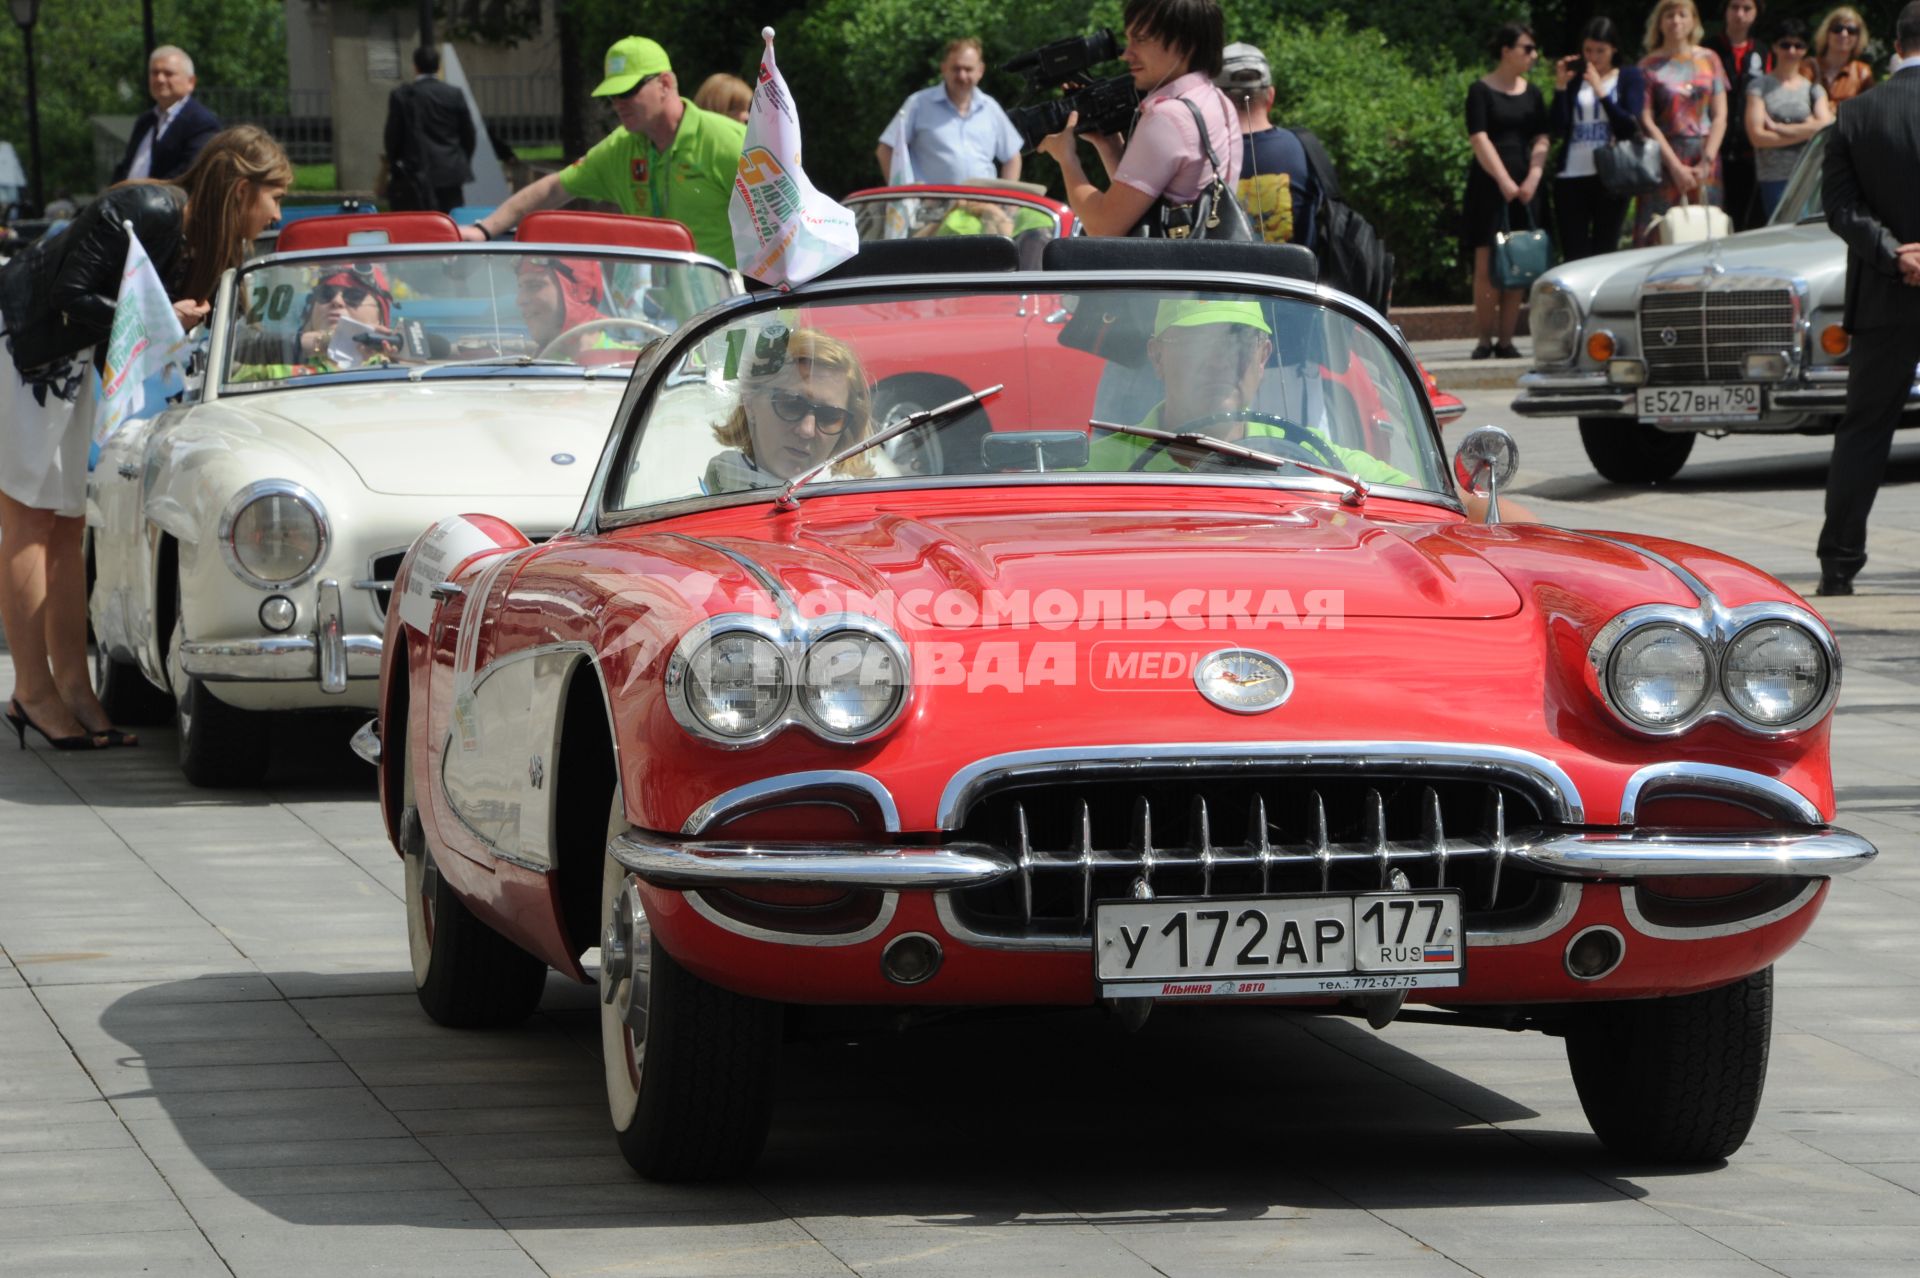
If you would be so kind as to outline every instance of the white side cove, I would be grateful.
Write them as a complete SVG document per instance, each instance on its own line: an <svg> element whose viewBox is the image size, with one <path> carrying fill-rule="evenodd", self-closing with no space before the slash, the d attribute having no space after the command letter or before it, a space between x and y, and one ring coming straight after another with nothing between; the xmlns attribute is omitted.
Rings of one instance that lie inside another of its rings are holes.
<svg viewBox="0 0 1920 1278"><path fill-rule="evenodd" d="M453 44L441 44L442 71L445 81L461 91L475 127L476 149L471 161L474 179L464 187L464 204L491 207L504 202L510 193L504 171L487 132L486 124L471 90Z"/></svg>

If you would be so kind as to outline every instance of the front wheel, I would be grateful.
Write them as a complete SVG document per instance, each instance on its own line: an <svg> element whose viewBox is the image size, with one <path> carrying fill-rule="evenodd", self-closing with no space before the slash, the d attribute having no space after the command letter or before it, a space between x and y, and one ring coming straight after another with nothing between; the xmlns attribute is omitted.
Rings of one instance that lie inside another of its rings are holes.
<svg viewBox="0 0 1920 1278"><path fill-rule="evenodd" d="M270 759L270 718L267 714L239 710L218 699L202 680L186 673L180 656L186 636L183 607L176 587L174 632L168 652L168 670L173 690L178 763L190 784L207 788L257 787L264 779Z"/></svg>
<svg viewBox="0 0 1920 1278"><path fill-rule="evenodd" d="M1756 1116L1765 1081L1771 1032L1772 971L1770 967L1739 982L1692 995L1594 1004L1580 1009L1565 1041L1573 1078L1590 1125L1610 1152L1625 1158L1678 1163L1708 1162L1726 1158L1744 1143Z"/></svg>
<svg viewBox="0 0 1920 1278"><path fill-rule="evenodd" d="M1697 437L1694 432L1668 432L1646 423L1610 418L1580 418L1578 424L1583 446L1591 462L1601 476L1615 483L1640 485L1664 482L1676 476L1689 458Z"/></svg>
<svg viewBox="0 0 1920 1278"><path fill-rule="evenodd" d="M671 1181L712 1179L738 1174L750 1167L764 1143L770 1121L775 1060L781 1036L782 1012L777 1004L733 994L690 973L652 940L636 882L614 858L606 857L601 897L604 926L600 975L602 1047L610 1116L620 1151L633 1168L648 1179Z"/></svg>

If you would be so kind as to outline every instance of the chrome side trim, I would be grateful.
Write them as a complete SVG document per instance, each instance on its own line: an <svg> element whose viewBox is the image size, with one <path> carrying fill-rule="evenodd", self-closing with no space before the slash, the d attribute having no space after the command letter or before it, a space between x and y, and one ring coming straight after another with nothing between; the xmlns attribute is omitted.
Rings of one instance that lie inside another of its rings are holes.
<svg viewBox="0 0 1920 1278"><path fill-rule="evenodd" d="M1584 885L1576 880L1565 880L1558 884L1559 895L1553 909L1545 919L1530 927L1507 930L1469 930L1467 939L1470 946L1499 947L1529 944L1553 937L1569 926L1578 913L1582 901Z"/></svg>
<svg viewBox="0 0 1920 1278"><path fill-rule="evenodd" d="M1253 769L1267 763L1358 772L1385 766L1432 770L1466 776L1491 774L1511 776L1543 794L1555 809L1543 816L1572 826L1585 823L1585 807L1573 780L1564 770L1543 756L1515 748L1477 744L1383 741L1329 741L1321 742L1175 743L1066 747L1013 752L985 757L958 770L943 789L935 819L939 830L958 829L971 803L989 786L1006 781L1057 776L1068 778L1121 775L1169 766Z"/></svg>
<svg viewBox="0 0 1920 1278"><path fill-rule="evenodd" d="M782 944L824 948L841 947L859 944L879 936L891 925L898 906L898 893L886 892L873 922L855 932L825 935L779 931L759 927L727 916L705 901L699 890L690 890L683 893L684 898L695 913L723 930L745 937Z"/></svg>
<svg viewBox="0 0 1920 1278"><path fill-rule="evenodd" d="M727 886L753 883L849 887L885 890L949 888L989 883L1014 872L1014 864L999 851L982 844L951 844L939 847L868 845L829 846L734 842L688 842L631 829L609 841L608 854L652 885L675 887Z"/></svg>
<svg viewBox="0 0 1920 1278"><path fill-rule="evenodd" d="M330 578L320 582L317 593L315 634L319 683L322 693L337 695L346 692L348 677L345 636L343 632L341 595L338 581Z"/></svg>
<svg viewBox="0 0 1920 1278"><path fill-rule="evenodd" d="M284 682L313 681L319 678L319 652L315 639L309 636L283 636L241 640L184 642L179 646L183 671L208 682ZM378 679L383 635L341 635L349 679Z"/></svg>
<svg viewBox="0 0 1920 1278"><path fill-rule="evenodd" d="M381 762L382 744L379 734L379 719L373 719L364 724L355 732L350 740L350 747L357 756L370 765L378 766Z"/></svg>
<svg viewBox="0 0 1920 1278"><path fill-rule="evenodd" d="M1581 878L1722 875L1745 876L1833 876L1859 870L1877 855L1877 849L1868 840L1838 827L1824 826L1803 833L1704 832L1676 829L1562 831L1520 830L1512 834L1506 855L1543 873Z"/></svg>
<svg viewBox="0 0 1920 1278"><path fill-rule="evenodd" d="M886 786L871 775L851 770L816 770L782 775L747 783L724 792L700 805L684 821L680 832L689 837L698 836L711 826L734 816L766 806L774 806L771 801L791 794L812 790L852 789L872 799L881 812L886 833L898 833L901 827L897 805Z"/></svg>
<svg viewBox="0 0 1920 1278"><path fill-rule="evenodd" d="M1645 802L1656 797L1708 798L1730 802L1772 818L1793 820L1812 827L1824 823L1817 805L1797 790L1778 779L1738 769L1691 761L1673 761L1645 766L1631 776L1622 792L1619 821L1624 827L1636 824L1636 813Z"/></svg>
<svg viewBox="0 0 1920 1278"><path fill-rule="evenodd" d="M1615 546L1641 556L1666 569L1694 594L1697 605L1706 606L1710 600L1718 602L1709 589L1693 573L1666 556L1629 541L1593 533L1585 533L1591 539Z"/></svg>
<svg viewBox="0 0 1920 1278"><path fill-rule="evenodd" d="M1770 925L1795 913L1810 903L1821 887L1823 880L1816 879L1809 882L1791 899L1769 911L1738 921L1699 927L1670 927L1650 921L1638 908L1634 885L1624 884L1619 887L1622 911L1628 923L1636 932L1659 939L1678 940L1712 939L1742 934Z"/></svg>

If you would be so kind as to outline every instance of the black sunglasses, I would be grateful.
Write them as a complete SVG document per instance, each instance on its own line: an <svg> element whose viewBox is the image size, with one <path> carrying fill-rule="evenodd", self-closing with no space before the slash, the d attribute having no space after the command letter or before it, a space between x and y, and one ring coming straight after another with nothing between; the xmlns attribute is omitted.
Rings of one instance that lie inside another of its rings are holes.
<svg viewBox="0 0 1920 1278"><path fill-rule="evenodd" d="M627 92L614 94L608 95L615 100L625 100L633 97L658 77L660 73L654 73L642 77Z"/></svg>
<svg viewBox="0 0 1920 1278"><path fill-rule="evenodd" d="M1846 23L1834 23L1830 29L1831 33L1858 36L1861 32L1861 28L1857 25Z"/></svg>
<svg viewBox="0 0 1920 1278"><path fill-rule="evenodd" d="M1779 50L1789 52L1804 52L1809 48L1805 42L1797 40L1781 40L1775 42L1774 47Z"/></svg>
<svg viewBox="0 0 1920 1278"><path fill-rule="evenodd" d="M816 429L821 435L838 435L844 428L850 412L846 407L817 402L797 393L776 389L769 392L769 402L776 415L788 423L799 424L809 416L814 418Z"/></svg>
<svg viewBox="0 0 1920 1278"><path fill-rule="evenodd" d="M312 291L316 301L323 305L328 304L338 298L343 298L349 307L358 307L364 304L373 294L372 290L357 286L330 285L319 285Z"/></svg>
<svg viewBox="0 0 1920 1278"><path fill-rule="evenodd" d="M1521 44L1517 46L1522 53L1533 54L1538 52L1538 48L1537 44Z"/></svg>

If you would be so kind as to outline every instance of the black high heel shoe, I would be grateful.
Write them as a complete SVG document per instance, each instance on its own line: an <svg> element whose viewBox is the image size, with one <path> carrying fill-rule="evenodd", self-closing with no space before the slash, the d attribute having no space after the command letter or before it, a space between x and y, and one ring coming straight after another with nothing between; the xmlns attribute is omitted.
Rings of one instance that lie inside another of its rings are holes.
<svg viewBox="0 0 1920 1278"><path fill-rule="evenodd" d="M8 722L14 727L21 749L25 749L25 736L27 729L31 728L45 739L49 746L57 750L89 750L106 748L109 743L102 734L92 734L84 733L55 739L30 718L16 699L10 699L5 715Z"/></svg>

